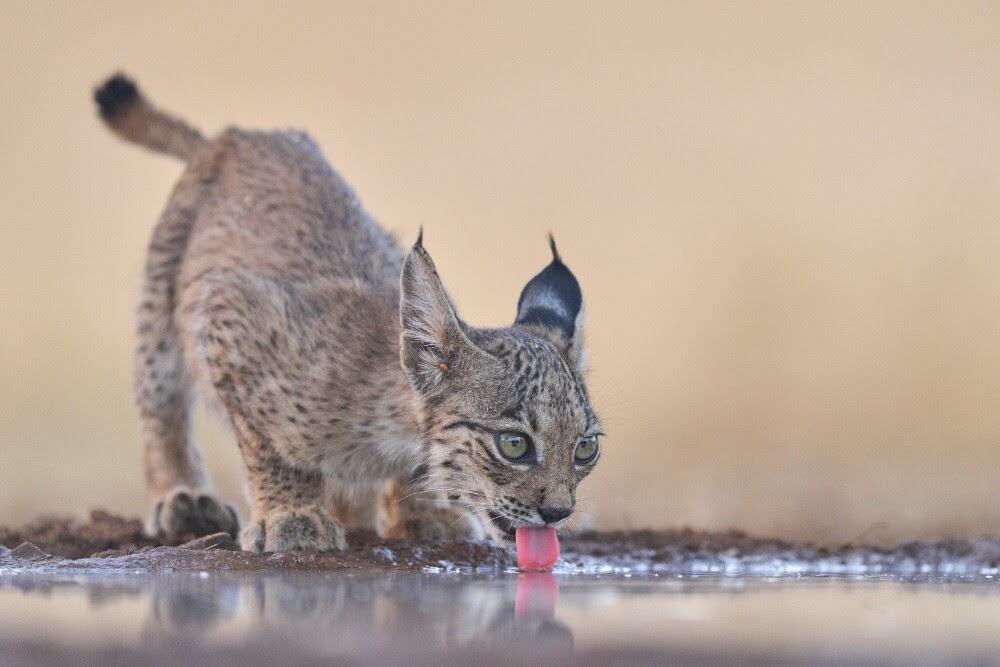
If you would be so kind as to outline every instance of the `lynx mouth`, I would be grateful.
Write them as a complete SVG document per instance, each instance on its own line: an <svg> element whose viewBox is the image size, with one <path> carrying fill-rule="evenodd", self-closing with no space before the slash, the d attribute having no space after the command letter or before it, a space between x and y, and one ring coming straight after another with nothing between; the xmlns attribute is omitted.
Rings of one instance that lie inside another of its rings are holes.
<svg viewBox="0 0 1000 667"><path fill-rule="evenodd" d="M516 533L515 528L512 522L500 513L493 510L485 510L490 521L507 541L514 542Z"/></svg>

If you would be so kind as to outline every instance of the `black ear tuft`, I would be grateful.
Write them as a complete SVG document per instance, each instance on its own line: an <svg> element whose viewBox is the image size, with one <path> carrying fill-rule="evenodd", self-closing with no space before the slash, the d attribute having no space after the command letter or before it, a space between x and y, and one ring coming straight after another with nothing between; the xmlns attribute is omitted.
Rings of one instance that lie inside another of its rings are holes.
<svg viewBox="0 0 1000 667"><path fill-rule="evenodd" d="M549 236L550 248L553 256L553 260L561 263L561 258L559 255L554 237L554 236L550 231Z"/></svg>
<svg viewBox="0 0 1000 667"><path fill-rule="evenodd" d="M556 248L554 239L550 234L550 245L553 255L553 260L545 269L529 281L521 293L518 304L516 324L534 324L556 329L566 336L567 341L573 341L576 328L576 321L582 306L582 294L579 284L570 270L562 261Z"/></svg>

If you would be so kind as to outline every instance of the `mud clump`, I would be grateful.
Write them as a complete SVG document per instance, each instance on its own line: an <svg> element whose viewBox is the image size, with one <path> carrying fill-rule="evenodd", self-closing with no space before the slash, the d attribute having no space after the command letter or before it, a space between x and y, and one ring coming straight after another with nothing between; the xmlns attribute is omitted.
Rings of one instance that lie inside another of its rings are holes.
<svg viewBox="0 0 1000 667"><path fill-rule="evenodd" d="M123 518L101 510L93 510L87 520L82 522L68 517L43 517L17 528L0 526L0 545L14 548L24 543L31 543L45 553L71 559L84 558L99 552L111 550L135 550L143 547L158 546L161 542L143 535L141 520L133 518Z"/></svg>

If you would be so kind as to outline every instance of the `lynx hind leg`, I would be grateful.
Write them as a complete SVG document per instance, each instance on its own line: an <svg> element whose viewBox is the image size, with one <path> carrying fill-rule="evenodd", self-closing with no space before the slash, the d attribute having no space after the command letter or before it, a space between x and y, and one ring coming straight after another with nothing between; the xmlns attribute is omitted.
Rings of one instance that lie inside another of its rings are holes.
<svg viewBox="0 0 1000 667"><path fill-rule="evenodd" d="M199 452L189 433L189 402L190 383L173 320L176 268L183 251L191 221L190 209L185 207L181 190L181 202L173 201L154 230L147 261L144 290L138 313L138 342L135 358L135 395L139 413L145 477L152 507L146 526L148 534L170 541L219 532L238 534L238 521L234 510L212 494L210 482Z"/></svg>
<svg viewBox="0 0 1000 667"><path fill-rule="evenodd" d="M167 358L177 350L166 338L161 338L151 353L139 354L137 390L140 416L140 433L143 444L145 476L153 506L146 523L146 533L170 542L221 532L236 536L240 527L235 510L212 493L210 482L199 453L189 434L188 386L179 360ZM167 371L172 364L176 370Z"/></svg>
<svg viewBox="0 0 1000 667"><path fill-rule="evenodd" d="M386 484L380 499L377 521L377 533L384 539L398 539L428 542L479 540L484 538L485 534L479 522L468 510L454 502L440 497L434 493L426 493L403 481L393 480Z"/></svg>
<svg viewBox="0 0 1000 667"><path fill-rule="evenodd" d="M235 537L239 534L239 521L234 509L219 499L214 494L196 491L184 486L178 486L169 491L154 507L150 520L150 532L169 541L175 541L223 532Z"/></svg>

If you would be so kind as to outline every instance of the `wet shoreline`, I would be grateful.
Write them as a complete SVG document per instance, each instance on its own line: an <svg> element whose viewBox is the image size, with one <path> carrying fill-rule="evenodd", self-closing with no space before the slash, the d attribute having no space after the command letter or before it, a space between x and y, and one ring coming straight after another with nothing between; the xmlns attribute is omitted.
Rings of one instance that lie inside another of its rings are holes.
<svg viewBox="0 0 1000 667"><path fill-rule="evenodd" d="M241 551L236 543L223 534L193 540L179 545L163 545L142 535L139 519L123 518L95 510L87 521L48 518L17 529L0 528L0 575L13 572L66 573L202 571L217 572L289 572L346 570L447 572L489 574L515 571L513 551L487 543L418 544L394 540L383 541L369 531L351 531L346 552L302 552L258 555ZM660 531L586 532L562 538L563 555L554 569L555 574L644 576L720 575L750 577L857 576L990 581L1000 575L1000 539L957 540L906 543L892 548L858 545L830 548L751 537L738 532L708 533L691 530Z"/></svg>

